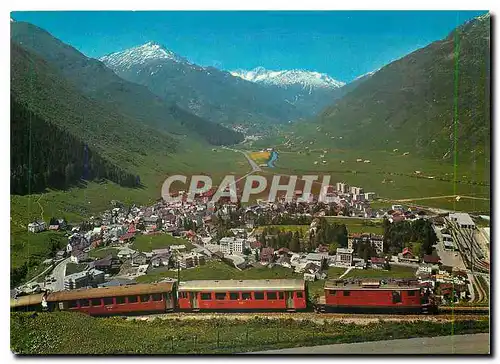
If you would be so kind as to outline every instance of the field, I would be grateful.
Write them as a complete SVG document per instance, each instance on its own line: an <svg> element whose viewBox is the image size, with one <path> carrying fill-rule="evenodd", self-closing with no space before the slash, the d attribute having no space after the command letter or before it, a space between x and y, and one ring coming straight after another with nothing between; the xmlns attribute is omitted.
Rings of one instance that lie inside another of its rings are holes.
<svg viewBox="0 0 500 364"><path fill-rule="evenodd" d="M261 226L257 228L256 229L256 233L260 233L262 232L264 228L276 228L282 231L290 231L294 232L297 231L301 231L304 235L309 228L309 225L264 225L266 226Z"/></svg>
<svg viewBox="0 0 500 364"><path fill-rule="evenodd" d="M185 245L187 250L191 250L194 246L190 242L183 238L173 236L169 234L162 234L160 235L140 235L136 236L131 248L132 249L143 252L150 252L155 249L159 249L168 247L172 245Z"/></svg>
<svg viewBox="0 0 500 364"><path fill-rule="evenodd" d="M348 233L370 233L382 235L383 233L382 220L371 220L360 218L352 218L330 217L326 217L327 221L330 223L345 224L348 231Z"/></svg>
<svg viewBox="0 0 500 364"><path fill-rule="evenodd" d="M110 247L108 248L93 249L89 251L89 256L93 258L96 258L100 259L105 257L111 254L114 257L116 257L118 253L118 249Z"/></svg>
<svg viewBox="0 0 500 364"><path fill-rule="evenodd" d="M483 198L489 198L490 186L489 170L479 165L472 169L469 165L458 165L455 179L455 172L452 164L431 160L426 160L410 155L403 156L401 152L383 151L375 151L365 152L331 148L317 149L312 145L310 151L305 151L305 147L280 150L280 158L276 164L276 173L305 175L306 174L331 174L333 183L341 181L364 188L366 192L375 192L377 196L387 199L415 199L440 196L459 195ZM457 210L478 211L489 210L489 200L477 200L473 203L468 203L463 200L455 206ZM454 206L449 201L427 200L425 205L447 208ZM370 160L370 163L356 162L357 159ZM320 161L315 166L314 161ZM321 164L324 159L327 163Z"/></svg>
<svg viewBox="0 0 500 364"><path fill-rule="evenodd" d="M348 231L348 233L364 233L383 234L383 230L381 222L382 221L357 218L325 217L329 223L345 224ZM301 231L304 235L309 228L309 225L267 225L256 228L256 232L260 234L265 227L272 228L276 228L282 231Z"/></svg>
<svg viewBox="0 0 500 364"><path fill-rule="evenodd" d="M267 163L270 158L271 153L267 151L262 152L258 151L260 152L253 152L249 153L250 158L255 161L258 165L262 164Z"/></svg>
<svg viewBox="0 0 500 364"><path fill-rule="evenodd" d="M67 276L71 274L80 272L84 271L87 267L87 264L81 264L71 263L67 263L66 266L66 273L65 275Z"/></svg>
<svg viewBox="0 0 500 364"><path fill-rule="evenodd" d="M409 204L420 205L428 207L440 208L449 210L466 211L480 213L484 213L489 214L491 206L490 205L490 200L485 198L473 198L461 197L458 202L455 198L445 197L444 198L426 199L414 199L410 201L405 201L404 204Z"/></svg>
<svg viewBox="0 0 500 364"><path fill-rule="evenodd" d="M347 279L352 278L370 278L377 279L400 278L415 278L416 269L408 267L391 265L391 270L386 271L377 269L366 269L362 270L358 269L353 269L343 277Z"/></svg>
<svg viewBox="0 0 500 364"><path fill-rule="evenodd" d="M158 319L150 321L130 320L119 318L95 318L79 313L57 312L39 314L33 317L26 313L14 313L10 315L11 326L10 341L11 349L14 353L27 355L46 354L206 354L237 353L291 347L416 337L449 335L451 331L455 334L463 334L481 332L489 332L489 323L487 319L449 322L443 323L426 321L412 322L373 322L365 325L337 322L333 325L325 320L323 323L306 320L299 321L288 318L285 313L281 319L256 318L245 320L215 318L203 320L189 319Z"/></svg>

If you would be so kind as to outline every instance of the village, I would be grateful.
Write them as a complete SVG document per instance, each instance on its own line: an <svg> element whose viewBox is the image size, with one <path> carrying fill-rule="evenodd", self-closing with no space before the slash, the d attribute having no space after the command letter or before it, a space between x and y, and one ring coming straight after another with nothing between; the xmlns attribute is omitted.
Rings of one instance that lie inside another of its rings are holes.
<svg viewBox="0 0 500 364"><path fill-rule="evenodd" d="M30 233L43 234L46 230L59 231L67 236L67 245L44 263L47 267L39 277L13 290L12 295L26 294L43 290L56 291L92 287L104 287L167 280L182 280L186 270L195 270L210 264L224 265L240 272L269 268L269 272L279 267L309 282L328 279L342 279L353 280L377 278L387 280L402 278L417 280L424 287L431 288L441 298L442 304L485 300L489 282L489 241L478 249L486 252L480 261L484 269L476 269L476 274L462 261L459 231L478 231L468 214L436 215L424 210L413 210L401 205L393 205L389 208L372 209L370 205L376 194L363 192L363 188L338 183L328 191L332 202L326 204L314 200L310 202L284 201L272 202L260 200L246 206L226 201L214 204L209 201L210 193L199 194L194 201L188 202L184 198L177 202L157 201L153 206L126 206L118 201L111 201L112 208L82 223L72 226L61 218L52 218L48 225L41 220L28 225ZM390 236L391 227L404 222L423 228L421 235L434 236L423 243L396 241ZM351 221L363 221L367 231L347 231ZM375 225L379 233L372 232Z"/></svg>

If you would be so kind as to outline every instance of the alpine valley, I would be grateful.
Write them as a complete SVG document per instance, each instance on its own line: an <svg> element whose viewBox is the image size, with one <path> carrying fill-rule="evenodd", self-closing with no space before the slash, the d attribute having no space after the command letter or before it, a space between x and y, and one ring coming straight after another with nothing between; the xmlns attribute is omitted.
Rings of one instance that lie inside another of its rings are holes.
<svg viewBox="0 0 500 364"><path fill-rule="evenodd" d="M491 132L490 105L490 17L488 13L441 34L443 38L349 82L317 69L297 69L253 64L242 69L223 69L195 64L188 54L179 54L154 40L128 49L107 49L101 53L115 51L97 59L91 58L34 24L11 19L10 130L11 253L12 287L33 279L47 268L42 263L65 247L68 239L60 232L28 233L27 225L36 220L50 221L52 217L63 217L72 223L86 221L108 209L111 203L126 206L152 206L161 196L162 185L168 175L209 175L216 186L226 176L328 174L336 182L362 187L377 194L373 205L381 208L405 202L425 207L489 215ZM382 227L363 222L357 227L372 232ZM222 236L233 226L229 223L216 233ZM283 223L288 217L279 216Z"/></svg>

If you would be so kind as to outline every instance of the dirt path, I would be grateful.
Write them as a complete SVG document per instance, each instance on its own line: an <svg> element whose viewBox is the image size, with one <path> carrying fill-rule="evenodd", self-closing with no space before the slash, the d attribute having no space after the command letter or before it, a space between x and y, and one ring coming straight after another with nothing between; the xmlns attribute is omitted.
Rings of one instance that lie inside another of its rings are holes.
<svg viewBox="0 0 500 364"><path fill-rule="evenodd" d="M40 201L43 196L43 194L41 195L40 196L36 202L40 208L41 212L41 220L44 221L44 216L43 218L44 213L44 209L42 205L41 206Z"/></svg>
<svg viewBox="0 0 500 364"><path fill-rule="evenodd" d="M465 199L484 200L490 200L490 198L478 197L471 196L457 195L445 195L441 196L421 197L416 198L402 199L394 200L392 201L403 202L408 202L424 200L442 199L445 198L453 198L460 197L460 199L465 198Z"/></svg>

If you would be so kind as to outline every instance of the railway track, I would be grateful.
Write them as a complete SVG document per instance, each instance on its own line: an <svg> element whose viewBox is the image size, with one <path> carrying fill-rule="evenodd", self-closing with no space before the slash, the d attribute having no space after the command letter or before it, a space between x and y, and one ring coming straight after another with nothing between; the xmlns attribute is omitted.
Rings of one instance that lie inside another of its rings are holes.
<svg viewBox="0 0 500 364"><path fill-rule="evenodd" d="M450 310L445 309L437 314L432 315L428 314L357 314L335 313L295 312L238 313L202 312L204 313L180 312L134 316L124 316L127 320L150 321L158 319L165 320L202 320L221 319L245 321L251 320L256 318L274 320L285 319L283 320L291 319L297 321L310 321L318 323L331 322L353 323L360 324L368 324L383 321L391 321L395 322L408 321L421 321L444 322L484 319L489 313L488 307L466 307L456 308L452 311L450 306Z"/></svg>

